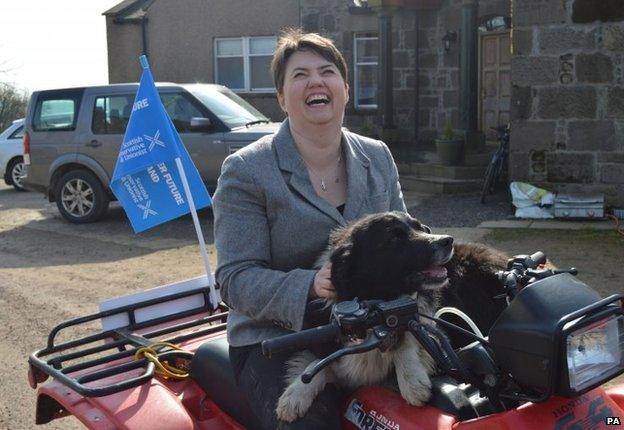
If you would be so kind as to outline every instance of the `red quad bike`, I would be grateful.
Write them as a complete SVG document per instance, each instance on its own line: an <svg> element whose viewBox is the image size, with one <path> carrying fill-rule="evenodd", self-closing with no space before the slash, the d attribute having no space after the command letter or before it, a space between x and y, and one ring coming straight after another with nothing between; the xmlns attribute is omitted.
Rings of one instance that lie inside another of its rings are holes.
<svg viewBox="0 0 624 430"><path fill-rule="evenodd" d="M361 343L341 349L322 360L302 377L307 382L323 367L342 356L391 347L398 336L407 331L416 337L437 362L439 376L434 377L431 401L424 407L409 406L396 391L378 386L360 388L343 401L343 427L347 429L571 429L609 428L624 421L624 386L614 386L606 390L599 386L624 372L624 295L617 294L601 299L596 292L569 273L558 273L538 266L545 258L542 253L512 257L506 271L498 273L505 285L509 304L484 339L466 331L475 341L455 351L438 328L455 329L447 321L436 319L437 327L424 323L435 318L418 314L416 302L408 297L385 302L352 300L334 305L330 324L264 341L264 354L303 349L311 344L336 339L364 339ZM254 419L244 395L237 391L229 361L225 333L226 310L212 315L207 290L203 288L124 306L65 322L52 329L46 347L31 354L29 379L33 388L50 376L54 379L38 388L36 421L39 425L72 414L90 429L239 429L253 426ZM203 306L140 322L144 309L168 301L174 302L192 294L203 294ZM60 343L61 333L107 317L122 315L126 325ZM175 378L160 376L163 365L176 372ZM160 340L181 348L161 344L142 350Z"/></svg>

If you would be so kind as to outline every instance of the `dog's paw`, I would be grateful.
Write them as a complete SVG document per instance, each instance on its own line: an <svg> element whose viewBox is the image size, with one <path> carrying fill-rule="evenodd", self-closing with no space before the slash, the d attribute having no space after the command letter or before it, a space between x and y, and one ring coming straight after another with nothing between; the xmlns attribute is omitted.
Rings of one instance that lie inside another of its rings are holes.
<svg viewBox="0 0 624 430"><path fill-rule="evenodd" d="M419 378L415 377L411 380L406 380L399 382L399 386L401 395L410 405L417 406L422 406L431 398L431 382L428 376L425 374Z"/></svg>
<svg viewBox="0 0 624 430"><path fill-rule="evenodd" d="M309 409L314 399L306 390L299 390L296 384L291 384L284 392L279 399L276 409L276 414L279 420L287 422L292 422L298 418L303 417Z"/></svg>

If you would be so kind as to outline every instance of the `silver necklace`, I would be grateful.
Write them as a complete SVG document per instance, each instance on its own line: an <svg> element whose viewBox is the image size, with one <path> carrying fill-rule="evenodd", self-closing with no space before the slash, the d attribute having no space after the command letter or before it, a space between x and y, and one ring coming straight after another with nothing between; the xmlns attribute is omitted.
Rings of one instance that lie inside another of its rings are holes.
<svg viewBox="0 0 624 430"><path fill-rule="evenodd" d="M304 162L309 169L318 177L319 177L321 181L320 182L321 189L325 192L327 191L327 187L325 182L325 178L322 176L313 168L311 166L303 157L301 157ZM342 158L342 154L340 154L336 163L336 164L332 170L332 174L336 172L340 164ZM339 175L337 175L334 181L334 183L339 183L340 181Z"/></svg>

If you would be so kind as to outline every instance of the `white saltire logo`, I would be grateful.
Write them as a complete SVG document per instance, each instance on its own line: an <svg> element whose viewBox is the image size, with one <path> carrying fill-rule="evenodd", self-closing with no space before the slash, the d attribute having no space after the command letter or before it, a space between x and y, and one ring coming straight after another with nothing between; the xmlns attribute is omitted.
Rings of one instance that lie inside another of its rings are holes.
<svg viewBox="0 0 624 430"><path fill-rule="evenodd" d="M160 140L159 141L160 136L160 132L158 129L153 137L152 136L144 135L145 139L150 142L150 143L148 148L151 152L156 145L160 146L165 147L165 143Z"/></svg>
<svg viewBox="0 0 624 430"><path fill-rule="evenodd" d="M157 215L158 213L154 210L150 208L151 204L151 200L149 200L144 204L146 205L138 204L137 203L138 208L144 211L143 214L143 219L145 220L150 215Z"/></svg>

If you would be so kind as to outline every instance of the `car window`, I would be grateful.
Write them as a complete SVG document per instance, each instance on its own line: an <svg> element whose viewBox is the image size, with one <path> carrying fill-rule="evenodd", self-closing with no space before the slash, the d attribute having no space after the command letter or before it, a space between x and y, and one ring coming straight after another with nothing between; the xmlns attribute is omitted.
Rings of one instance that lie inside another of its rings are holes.
<svg viewBox="0 0 624 430"><path fill-rule="evenodd" d="M232 128L243 126L250 122L261 120L262 121L269 121L266 117L246 101L230 90L224 87L218 89L204 85L189 86L192 93L214 114L229 127Z"/></svg>
<svg viewBox="0 0 624 430"><path fill-rule="evenodd" d="M193 105L189 99L183 93L166 93L161 95L161 99L166 110L178 132L191 132L190 122L192 117L205 117L205 115L200 109Z"/></svg>
<svg viewBox="0 0 624 430"><path fill-rule="evenodd" d="M22 139L24 135L24 128L23 126L19 126L9 137L9 139Z"/></svg>
<svg viewBox="0 0 624 430"><path fill-rule="evenodd" d="M131 114L134 97L134 95L129 95L103 96L97 97L94 104L91 127L94 134L124 134Z"/></svg>
<svg viewBox="0 0 624 430"><path fill-rule="evenodd" d="M50 96L43 96L38 99L33 120L33 129L37 131L66 131L75 129L77 113L81 93L60 95L58 97Z"/></svg>

